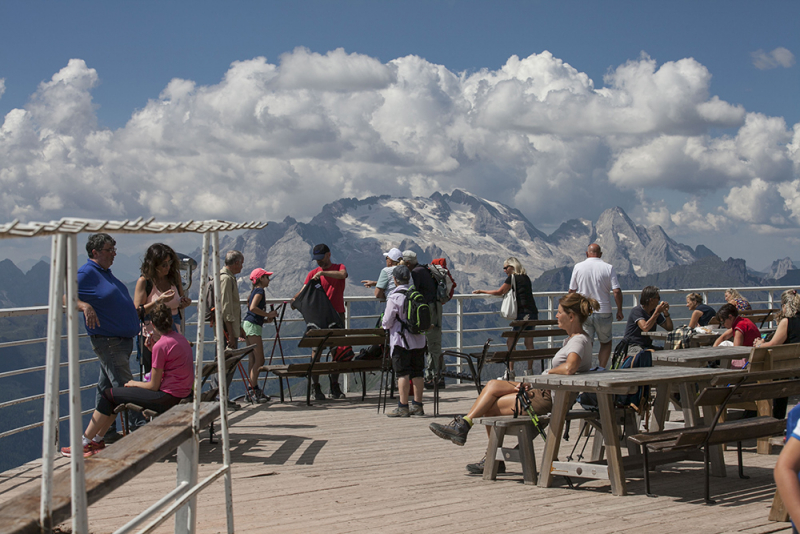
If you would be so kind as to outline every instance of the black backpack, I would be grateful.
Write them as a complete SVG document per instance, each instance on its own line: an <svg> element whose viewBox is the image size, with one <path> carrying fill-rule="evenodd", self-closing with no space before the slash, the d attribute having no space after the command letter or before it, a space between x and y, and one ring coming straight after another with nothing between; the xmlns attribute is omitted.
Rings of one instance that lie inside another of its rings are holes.
<svg viewBox="0 0 800 534"><path fill-rule="evenodd" d="M430 307L425 301L421 293L412 285L408 290L397 290L395 291L406 296L403 306L402 313L400 320L402 327L409 330L412 334L420 334L430 329L432 324Z"/></svg>

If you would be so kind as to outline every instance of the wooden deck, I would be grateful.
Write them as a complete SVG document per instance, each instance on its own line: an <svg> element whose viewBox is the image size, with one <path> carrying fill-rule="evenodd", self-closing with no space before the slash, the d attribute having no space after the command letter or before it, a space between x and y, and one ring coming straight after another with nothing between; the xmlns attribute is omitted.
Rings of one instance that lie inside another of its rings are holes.
<svg viewBox="0 0 800 534"><path fill-rule="evenodd" d="M354 400L328 401L308 408L300 398L287 404L272 403L243 409L230 415L236 532L360 532L405 533L421 529L436 532L530 532L575 529L593 533L614 532L746 532L751 533L790 532L789 524L769 522L767 518L774 490L771 472L777 456L755 455L755 441L746 444L745 473L752 478L740 481L736 473L735 450L727 452L728 478L712 478L711 492L717 506L703 505L702 463L685 463L662 467L652 478L652 488L659 498L645 497L641 473L629 473L628 496L612 497L609 482L580 480L572 490L559 478L554 489L523 485L519 464L507 464L511 472L490 483L465 473L464 464L481 459L488 440L477 427L463 448L435 437L427 428L433 417L393 419L377 414L375 394L362 403L353 392ZM173 458L153 466L89 509L90 531L101 534L116 529L173 487L177 468ZM226 532L222 480L200 494L198 533ZM38 462L33 462L0 475L0 502L39 482ZM443 389L440 411L445 414L465 413L475 397L474 386ZM221 462L221 448L205 440L201 443L201 478ZM562 444L562 456L571 452L579 429L573 424L570 441ZM69 469L68 459L58 459L57 469ZM543 441L536 439L537 460L541 459ZM171 519L158 532L172 532ZM444 415L435 420L446 422L449 417Z"/></svg>

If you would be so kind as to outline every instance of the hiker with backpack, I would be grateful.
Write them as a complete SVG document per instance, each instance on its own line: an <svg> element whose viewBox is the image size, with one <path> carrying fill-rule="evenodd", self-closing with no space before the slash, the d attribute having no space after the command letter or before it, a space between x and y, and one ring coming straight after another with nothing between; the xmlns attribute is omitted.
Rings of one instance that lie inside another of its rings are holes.
<svg viewBox="0 0 800 534"><path fill-rule="evenodd" d="M265 395L258 386L259 369L265 362L263 346L262 331L264 322L272 322L278 314L276 310L266 311L266 300L265 289L269 284L272 273L260 268L255 268L249 277L254 286L248 300L248 308L242 323L242 328L245 332L247 345L256 345L249 358L248 374L252 396L257 403L264 403L270 400L269 396Z"/></svg>
<svg viewBox="0 0 800 534"><path fill-rule="evenodd" d="M397 288L388 298L382 321L383 328L390 331L390 346L393 369L398 382L399 405L386 415L390 417L424 416L422 399L423 387L424 356L426 341L424 330L426 323L430 324L429 309L422 296L413 286L409 286L411 272L404 264L394 267L392 275ZM409 404L409 394L412 383L414 387L414 397ZM428 314L426 319L426 309Z"/></svg>
<svg viewBox="0 0 800 534"><path fill-rule="evenodd" d="M427 265L418 264L416 252L407 249L403 254L403 262L411 272L412 282L414 286L422 295L425 302L430 308L431 318L431 327L426 331L428 359L425 371L424 388L433 389L435 381L443 367L442 344L441 340L442 334L442 304L437 299L437 284ZM445 388L444 378L439 378L438 388Z"/></svg>
<svg viewBox="0 0 800 534"><path fill-rule="evenodd" d="M345 313L344 294L345 286L348 275L345 265L332 263L330 248L325 244L317 244L312 250L312 259L317 262L317 267L309 272L300 291L294 296L293 301L298 298L306 287L310 284L320 284L334 309L340 316L342 325L344 323ZM346 396L342 391L338 382L339 374L329 374L330 384L330 399L342 399ZM321 389L318 375L313 375L312 379L313 383L315 400L326 400L325 396ZM312 356L313 361L319 361L323 353L315 352Z"/></svg>
<svg viewBox="0 0 800 534"><path fill-rule="evenodd" d="M518 398L521 388L536 415L543 415L549 413L552 407L551 391L531 388L529 384L502 380L491 380L483 389L469 411L465 416L456 416L452 422L447 425L432 423L428 426L434 434L441 438L450 440L457 445L463 446L476 418L507 415L522 411ZM562 347L552 359L552 368L546 373L570 375L590 370L592 363L592 341L583 329L583 324L590 315L600 307L597 301L577 293L569 293L560 299L556 317L559 327L565 330L567 335ZM470 473L482 473L486 457L476 464L468 464L467 469ZM497 471L505 473L505 467L502 461ZM487 425L487 435L491 430Z"/></svg>

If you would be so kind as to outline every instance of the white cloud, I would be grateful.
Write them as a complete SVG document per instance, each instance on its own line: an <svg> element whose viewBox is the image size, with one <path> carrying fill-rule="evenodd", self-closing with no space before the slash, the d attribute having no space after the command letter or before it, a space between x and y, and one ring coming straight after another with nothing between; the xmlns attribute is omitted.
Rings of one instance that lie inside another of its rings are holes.
<svg viewBox="0 0 800 534"><path fill-rule="evenodd" d="M756 177L750 184L739 187L734 187L724 199L727 206L726 213L729 217L766 228L773 227L784 227L790 224L788 218L790 214L786 209L785 200L776 186Z"/></svg>
<svg viewBox="0 0 800 534"><path fill-rule="evenodd" d="M800 175L800 124L789 129L782 118L753 114L710 95L711 73L693 58L659 64L645 54L610 71L599 89L588 76L548 52L509 60L498 70L459 74L414 55L383 62L339 49L322 55L298 47L272 64L262 57L234 62L216 85L199 85L190 79L172 79L159 94L133 113L125 127L113 131L99 127L91 95L100 75L77 58L40 85L25 108L9 111L0 128L0 210L31 221L67 215L118 218L156 215L161 220L220 218L236 220L279 220L289 215L302 220L317 214L322 204L344 196L425 195L460 187L519 208L536 223L560 222L581 210L634 205L637 191L650 186L685 194L672 211L664 201L642 208L641 219L682 232L718 229L724 219L780 227L800 225L800 200L795 193ZM777 211L735 216L756 206L740 206L739 195L757 195ZM700 206L722 204L726 198L724 213L704 213ZM714 137L709 133L719 128L733 129L731 136Z"/></svg>
<svg viewBox="0 0 800 534"><path fill-rule="evenodd" d="M773 69L778 67L791 68L795 63L795 58L792 52L783 47L779 47L769 52L765 52L762 48L750 54L755 67L761 70Z"/></svg>
<svg viewBox="0 0 800 534"><path fill-rule="evenodd" d="M5 80L4 78L0 78L0 97L2 97L6 89L5 84Z"/></svg>

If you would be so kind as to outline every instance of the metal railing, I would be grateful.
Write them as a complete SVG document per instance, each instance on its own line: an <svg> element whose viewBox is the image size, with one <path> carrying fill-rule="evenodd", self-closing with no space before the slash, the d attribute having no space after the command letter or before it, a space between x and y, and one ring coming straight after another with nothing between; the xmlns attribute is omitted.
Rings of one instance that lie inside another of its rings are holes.
<svg viewBox="0 0 800 534"><path fill-rule="evenodd" d="M507 327L499 317L499 299L483 295L459 294L443 307L443 349L469 352L481 349L488 336L499 341L491 347L505 347L500 335ZM383 307L375 298L364 296L345 296L345 323L348 328L373 327L379 317ZM702 293L705 302L716 308L723 303L724 288L689 288L685 289L660 289L662 298L671 302L671 312L676 328L684 317L688 323L690 313L682 304L682 299L690 292ZM297 351L297 343L302 337L302 318L296 313L288 312L281 328L280 341L284 350L283 361L290 363L310 360L311 353ZM781 286L736 288L747 296L758 292L766 295L750 300L753 308L775 308L783 290L792 288ZM538 292L534 294L539 306L539 319L554 319L557 307L557 302L564 292ZM0 318L47 316L48 306L33 307L0 309ZM45 337L0 342L0 363L10 348L41 344L43 361ZM0 392L3 388L4 379L45 371L44 364L0 372ZM0 401L0 411L45 398L43 392ZM0 452L3 438L41 427L42 420L0 432ZM625 311L638 304L639 290L627 290L623 292ZM263 338L265 357L269 359L276 338L274 334ZM614 322L614 339L620 339L625 321ZM192 339L191 330L196 330L197 321L187 321L185 325L187 338ZM94 356L79 360L82 366L99 361ZM542 347L552 346L553 340L549 338L535 342ZM96 388L96 383L81 384L81 392ZM267 299L267 304L281 305L286 299ZM460 367L460 360L445 361L446 366ZM211 332L204 343L215 344L214 336ZM264 333L276 331L265 324ZM67 395L69 389L63 389L58 394ZM187 314L198 304L194 301ZM67 361L60 363L61 367L68 367ZM280 357L280 351L275 349L275 357ZM246 305L246 299L242 299L242 305ZM362 308L357 314L354 308ZM83 414L92 413L87 409ZM363 311L371 307L373 311Z"/></svg>

